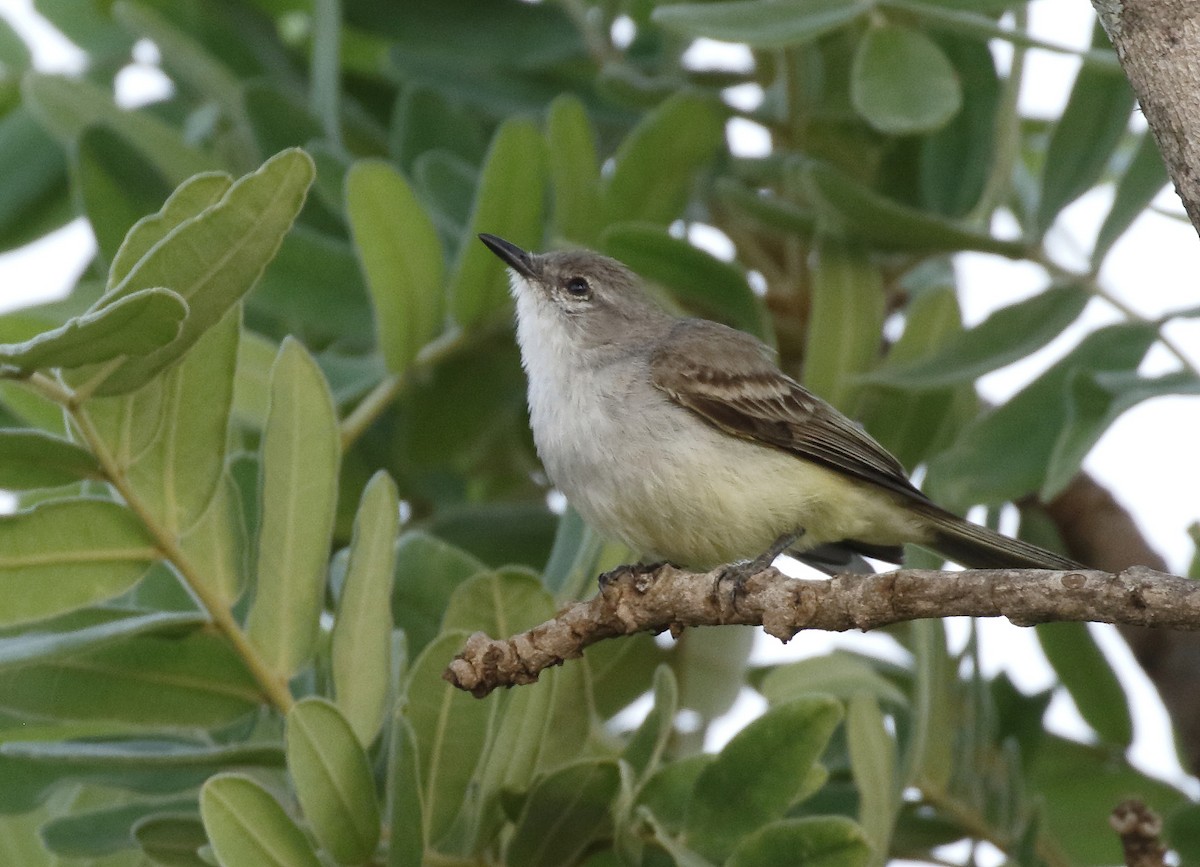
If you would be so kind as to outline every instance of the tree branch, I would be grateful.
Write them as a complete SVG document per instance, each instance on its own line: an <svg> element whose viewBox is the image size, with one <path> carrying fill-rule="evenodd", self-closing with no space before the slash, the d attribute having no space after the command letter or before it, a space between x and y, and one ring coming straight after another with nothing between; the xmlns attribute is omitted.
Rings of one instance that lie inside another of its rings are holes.
<svg viewBox="0 0 1200 867"><path fill-rule="evenodd" d="M1200 127L1200 59L1200 8L1191 0L1093 0L1093 5L1109 37L1162 153L1167 169L1194 227L1200 232Z"/></svg>
<svg viewBox="0 0 1200 867"><path fill-rule="evenodd" d="M786 642L804 628L834 631L867 630L909 620L951 616L1005 616L1020 626L1053 621L1091 621L1200 630L1200 583L1139 567L1112 574L1093 570L1053 571L1012 569L952 571L902 570L874 575L844 574L825 580L791 579L771 567L749 578L739 590L734 581L720 581L721 570L695 574L667 565L643 573L627 570L612 577L596 597L564 608L555 618L510 639L492 639L481 633L473 634L443 675L450 683L481 697L497 687L533 683L544 669L581 656L585 647L607 638L641 632L681 631L684 627L725 624L762 625L767 633Z"/></svg>

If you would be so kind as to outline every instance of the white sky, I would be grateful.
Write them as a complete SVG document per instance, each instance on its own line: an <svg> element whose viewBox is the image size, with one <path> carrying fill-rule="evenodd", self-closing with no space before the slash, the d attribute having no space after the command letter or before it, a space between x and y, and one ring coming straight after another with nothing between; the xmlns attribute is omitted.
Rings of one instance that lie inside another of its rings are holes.
<svg viewBox="0 0 1200 867"><path fill-rule="evenodd" d="M1142 404L1124 415L1095 448L1084 465L1134 513L1141 529L1177 572L1186 569L1193 550L1185 528L1200 518L1196 492L1200 474L1200 449L1196 449L1196 432L1200 427L1200 398L1162 398ZM1199 303L1200 243L1190 226L1150 213L1142 217L1112 252L1101 277L1109 290L1146 316ZM29 248L0 256L0 311L61 296L95 248L90 229L81 219ZM1138 766L1200 792L1200 784L1183 774L1174 758L1169 724L1152 688L1112 628L1092 625L1110 658L1115 662L1135 712L1136 739L1131 755ZM994 310L1042 289L1046 281L1037 267L973 253L959 257L963 308L969 325L977 323ZM1030 630L1017 628L1002 619L980 620L984 662L989 674L1004 669L1026 691L1044 688L1054 680ZM981 379L981 393L997 402L1005 400L1073 346L1082 334L1116 317L1103 303L1093 301L1079 323L1034 357ZM1022 105L1029 112L1052 118L1064 104L1078 60L1042 51L1029 52ZM80 52L33 15L29 0L5 0L0 11L32 44L36 66L43 71L73 71L80 67ZM1029 7L1036 32L1044 38L1082 48L1090 42L1091 8L1087 0L1038 0ZM1111 203L1111 189L1091 192L1066 210L1051 239L1067 262L1073 250L1087 249ZM810 655L841 645L894 656L897 647L884 635L835 636L806 632L786 647L764 637L755 651L756 662ZM143 65L124 74L120 84L129 102L140 102L163 86L151 49L138 52ZM1059 694L1049 710L1052 729L1083 738L1087 731L1065 694ZM1171 336L1200 364L1200 319L1170 325ZM715 740L728 738L758 706L748 692ZM1144 365L1145 372L1164 372L1176 363L1158 347ZM951 624L951 636L961 646L967 635L966 621ZM1175 194L1165 191L1157 203L1178 210ZM1005 46L996 47L997 55L1004 58Z"/></svg>

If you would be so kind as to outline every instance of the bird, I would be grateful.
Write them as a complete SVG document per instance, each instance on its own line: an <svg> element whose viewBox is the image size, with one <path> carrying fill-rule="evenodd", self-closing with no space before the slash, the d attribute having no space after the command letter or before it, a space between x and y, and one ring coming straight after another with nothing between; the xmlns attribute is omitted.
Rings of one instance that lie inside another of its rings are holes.
<svg viewBox="0 0 1200 867"><path fill-rule="evenodd" d="M1082 569L1076 561L972 523L937 505L910 481L901 463L860 426L778 368L771 350L755 337L714 321L671 314L650 297L641 278L619 261L582 248L533 254L493 234L478 238L507 265L535 447L548 476L589 526L647 559L704 570L740 563L762 568L784 552L836 565L863 556L901 564L904 544L917 544L967 568Z"/></svg>

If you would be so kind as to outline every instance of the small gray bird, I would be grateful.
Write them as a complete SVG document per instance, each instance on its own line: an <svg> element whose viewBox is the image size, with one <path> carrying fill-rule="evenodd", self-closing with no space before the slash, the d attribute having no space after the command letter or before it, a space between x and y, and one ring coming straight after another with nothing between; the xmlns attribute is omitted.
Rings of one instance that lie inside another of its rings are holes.
<svg viewBox="0 0 1200 867"><path fill-rule="evenodd" d="M649 299L637 275L615 260L585 250L532 254L492 234L478 237L508 266L516 304L517 334L527 378L530 421L538 453L552 481L591 527L646 557L704 570L747 559L764 566L783 550L801 553L833 548L900 563L903 543L917 543L967 567L1011 567L1065 570L1083 568L1074 561L966 521L934 504L908 480L900 463L860 427L778 369L768 348L754 337L714 322L671 315Z"/></svg>

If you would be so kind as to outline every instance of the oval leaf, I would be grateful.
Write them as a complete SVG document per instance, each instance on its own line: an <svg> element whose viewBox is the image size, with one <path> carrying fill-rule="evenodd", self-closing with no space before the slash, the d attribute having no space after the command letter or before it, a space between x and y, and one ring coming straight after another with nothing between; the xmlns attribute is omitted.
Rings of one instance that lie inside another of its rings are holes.
<svg viewBox="0 0 1200 867"><path fill-rule="evenodd" d="M849 820L841 817L812 817L786 820L769 824L757 831L740 844L726 863L726 867L791 867L801 863L807 867L865 867L870 861L872 850L859 827Z"/></svg>
<svg viewBox="0 0 1200 867"><path fill-rule="evenodd" d="M200 806L204 826L220 864L224 867L321 867L321 863L299 827L291 820L275 798L254 780L242 774L222 773L211 777L201 789Z"/></svg>
<svg viewBox="0 0 1200 867"><path fill-rule="evenodd" d="M396 713L392 718L391 745L388 755L387 801L389 812L389 824L388 867L422 867L426 840L425 826L423 821L424 809L421 791L422 779L418 761L418 748L412 726L403 715Z"/></svg>
<svg viewBox="0 0 1200 867"><path fill-rule="evenodd" d="M442 246L431 220L404 177L383 160L361 160L351 167L345 179L345 205L354 243L375 311L377 341L390 372L402 373L423 346L439 334L442 327L445 269Z"/></svg>
<svg viewBox="0 0 1200 867"><path fill-rule="evenodd" d="M481 700L453 687L442 678L443 671L468 636L463 632L446 632L430 643L413 664L402 703L404 714L411 723L418 749L417 765L420 769L424 796L426 835L433 845L446 833L466 801L473 774L481 758L499 699L497 694Z"/></svg>
<svg viewBox="0 0 1200 867"><path fill-rule="evenodd" d="M205 331L217 323L253 286L277 251L303 204L316 170L305 152L295 149L276 155L255 172L236 181L217 204L181 224L136 263L125 278L97 301L97 308L107 307L122 298L146 287L167 286L184 298L191 310L177 339L146 356L131 360L108 377L95 393L100 394L121 394L140 387L188 351Z"/></svg>
<svg viewBox="0 0 1200 867"><path fill-rule="evenodd" d="M828 165L813 163L802 169L801 180L812 206L831 233L835 231L886 248L906 250L944 251L975 250L994 253L1013 259L1024 259L1028 252L1027 245L1018 241L1007 241L936 215L901 204L878 193Z"/></svg>
<svg viewBox="0 0 1200 867"><path fill-rule="evenodd" d="M378 471L364 490L355 522L344 584L331 637L332 674L337 706L346 716L364 748L373 741L382 723L391 681L391 642L392 624L390 598L396 559L396 538L399 526L399 501L395 484L385 471Z"/></svg>
<svg viewBox="0 0 1200 867"><path fill-rule="evenodd" d="M875 129L893 135L908 135L931 132L938 129L950 120L962 107L962 92L957 73L950 61L934 41L919 31L896 25L886 25L869 29L857 46L851 73L851 100L857 112Z"/></svg>
<svg viewBox="0 0 1200 867"><path fill-rule="evenodd" d="M1023 359L1059 336L1081 314L1092 295L1077 283L1051 287L1028 299L999 309L978 325L949 337L936 351L915 360L885 365L863 377L863 382L913 390L934 389L974 380L987 373Z"/></svg>
<svg viewBox="0 0 1200 867"><path fill-rule="evenodd" d="M791 803L842 717L842 705L831 697L811 696L776 706L738 733L700 774L687 810L684 842L702 855L716 861L723 861L743 837L768 821L780 818Z"/></svg>
<svg viewBox="0 0 1200 867"><path fill-rule="evenodd" d="M15 429L0 429L0 488L11 490L57 487L81 480L101 478L101 468L91 453L68 441L37 430Z"/></svg>
<svg viewBox="0 0 1200 867"><path fill-rule="evenodd" d="M1133 723L1128 699L1115 672L1100 648L1087 623L1041 623L1035 627L1038 640L1046 657L1086 723L1092 728L1104 743L1127 749L1133 736Z"/></svg>
<svg viewBox="0 0 1200 867"><path fill-rule="evenodd" d="M549 107L546 126L549 160L549 169L553 187L554 221L557 232L563 237L581 243L591 243L594 239L601 214L598 198L600 177L595 136L585 106L577 97L564 94L555 99Z"/></svg>
<svg viewBox="0 0 1200 867"><path fill-rule="evenodd" d="M665 225L679 216L698 170L713 158L724 141L724 125L720 110L710 100L688 93L680 93L668 99L652 111L646 114L622 142L614 157L615 166L603 190L603 208L608 222L643 221Z"/></svg>
<svg viewBox="0 0 1200 867"><path fill-rule="evenodd" d="M118 595L132 587L161 555L148 531L132 512L115 502L91 499L49 501L29 511L0 516L0 624L11 624L46 617Z"/></svg>
<svg viewBox="0 0 1200 867"><path fill-rule="evenodd" d="M545 143L535 126L525 119L509 119L500 125L492 141L477 188L466 241L460 247L448 290L453 320L465 327L477 325L505 306L507 281L502 263L483 245L473 241L479 232L495 233L528 250L541 242L545 170Z"/></svg>
<svg viewBox="0 0 1200 867"><path fill-rule="evenodd" d="M188 313L188 304L177 293L161 288L152 288L133 293L104 308L72 318L59 327L19 344L0 344L0 365L8 365L22 371L30 371L40 368L73 368L112 360L120 356L136 356L145 355L175 340Z"/></svg>
<svg viewBox="0 0 1200 867"><path fill-rule="evenodd" d="M336 505L340 451L337 420L326 381L314 360L298 342L289 337L283 343L271 374L270 405L262 441L261 514L256 598L247 620L247 632L275 673L289 678L314 651L322 605L327 563Z"/></svg>
<svg viewBox="0 0 1200 867"><path fill-rule="evenodd" d="M1100 178L1128 125L1134 102L1133 90L1120 70L1107 70L1084 65L1080 68L1066 106L1054 128L1046 152L1034 231L1040 235L1046 231L1062 209L1092 187ZM1107 47L1110 41L1098 19L1093 28L1092 47Z"/></svg>
<svg viewBox="0 0 1200 867"><path fill-rule="evenodd" d="M667 30L688 37L703 37L730 42L744 43L754 48L782 48L804 44L848 24L871 9L873 4L862 0L751 0L747 2L692 3L660 6L652 13L652 20Z"/></svg>
<svg viewBox="0 0 1200 867"><path fill-rule="evenodd" d="M529 793L507 849L507 863L544 867L576 863L587 850L590 844L610 831L612 823L611 811L620 786L620 776L616 763L611 761L587 761L565 767L541 779Z"/></svg>
<svg viewBox="0 0 1200 867"><path fill-rule="evenodd" d="M288 765L304 815L322 848L341 864L359 864L369 860L379 839L380 815L369 762L351 726L334 705L320 698L307 698L297 703L287 715L286 748Z"/></svg>
<svg viewBox="0 0 1200 867"><path fill-rule="evenodd" d="M864 250L823 237L816 248L804 375L805 385L845 413L856 416L857 376L875 364L885 312L885 299L881 274Z"/></svg>

